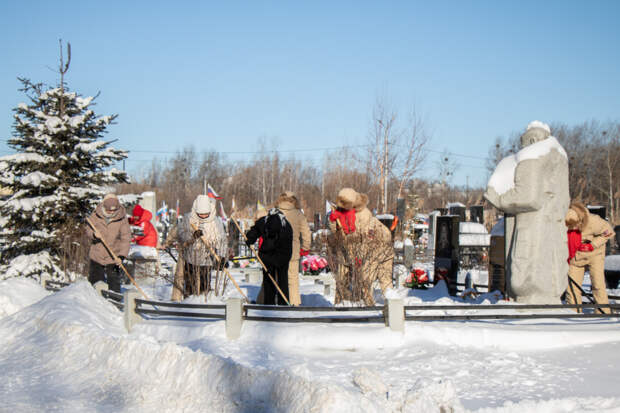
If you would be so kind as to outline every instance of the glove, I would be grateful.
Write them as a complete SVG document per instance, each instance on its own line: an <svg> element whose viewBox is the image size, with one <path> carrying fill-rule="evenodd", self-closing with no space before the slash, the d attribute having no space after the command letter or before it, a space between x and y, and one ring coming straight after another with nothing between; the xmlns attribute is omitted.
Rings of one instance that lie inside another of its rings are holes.
<svg viewBox="0 0 620 413"><path fill-rule="evenodd" d="M120 266L124 260L126 258L122 256L117 256L117 258L115 260L115 264Z"/></svg>
<svg viewBox="0 0 620 413"><path fill-rule="evenodd" d="M225 268L227 268L229 267L229 263L228 262L225 258L221 257L220 256L219 267L218 265L218 270L221 271Z"/></svg>
<svg viewBox="0 0 620 413"><path fill-rule="evenodd" d="M594 248L591 243L583 243L579 246L578 250L584 252L591 252L595 249Z"/></svg>
<svg viewBox="0 0 620 413"><path fill-rule="evenodd" d="M198 239L198 238L202 237L203 233L202 230L198 229L199 230L194 231L192 235L194 240Z"/></svg>
<svg viewBox="0 0 620 413"><path fill-rule="evenodd" d="M300 256L305 256L309 255L309 250L301 249L300 250Z"/></svg>

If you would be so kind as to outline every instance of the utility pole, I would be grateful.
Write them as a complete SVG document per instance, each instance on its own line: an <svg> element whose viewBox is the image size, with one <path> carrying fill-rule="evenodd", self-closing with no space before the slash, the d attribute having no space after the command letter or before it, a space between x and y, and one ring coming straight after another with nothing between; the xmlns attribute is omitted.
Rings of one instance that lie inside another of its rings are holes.
<svg viewBox="0 0 620 413"><path fill-rule="evenodd" d="M384 174L384 190L383 209L383 213L387 213L387 201L388 179L387 166L388 162L388 136L387 131L384 135L384 158L383 162L384 164L383 168Z"/></svg>

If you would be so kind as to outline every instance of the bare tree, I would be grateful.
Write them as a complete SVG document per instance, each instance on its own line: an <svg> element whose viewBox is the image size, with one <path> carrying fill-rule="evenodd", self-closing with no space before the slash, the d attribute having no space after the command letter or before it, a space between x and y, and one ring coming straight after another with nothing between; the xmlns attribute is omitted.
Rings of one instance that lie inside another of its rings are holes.
<svg viewBox="0 0 620 413"><path fill-rule="evenodd" d="M372 123L364 156L359 158L366 169L367 174L371 176L379 191L379 209L383 212L387 212L389 205L388 197L390 180L394 180L397 186L397 197L401 197L406 182L412 179L421 166L424 160L424 149L430 139L429 135L425 130L423 122L413 109L407 119L401 122L397 111L388 107L382 99L377 99L373 111Z"/></svg>

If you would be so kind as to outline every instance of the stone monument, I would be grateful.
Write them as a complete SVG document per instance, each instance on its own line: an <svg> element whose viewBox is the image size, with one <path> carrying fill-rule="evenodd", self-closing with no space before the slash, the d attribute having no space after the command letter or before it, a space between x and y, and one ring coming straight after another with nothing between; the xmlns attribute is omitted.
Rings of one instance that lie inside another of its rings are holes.
<svg viewBox="0 0 620 413"><path fill-rule="evenodd" d="M564 223L564 216L568 209L570 200L568 184L568 159L565 151L555 138L551 135L549 126L539 121L529 123L526 132L520 137L521 149L517 154L506 157L498 164L488 183L485 198L508 217L506 224L506 272L508 294L518 302L534 304L560 304L560 298L567 286L568 257L566 227Z"/></svg>

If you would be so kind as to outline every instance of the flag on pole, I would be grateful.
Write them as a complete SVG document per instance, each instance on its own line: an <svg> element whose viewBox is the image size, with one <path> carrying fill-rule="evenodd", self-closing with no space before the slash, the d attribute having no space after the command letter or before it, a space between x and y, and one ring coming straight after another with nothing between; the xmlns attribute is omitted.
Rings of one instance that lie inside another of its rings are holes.
<svg viewBox="0 0 620 413"><path fill-rule="evenodd" d="M327 200L326 199L325 210L325 215L327 216L333 209L333 207L331 203Z"/></svg>
<svg viewBox="0 0 620 413"><path fill-rule="evenodd" d="M211 198L213 198L217 200L221 200L223 198L221 197L220 197L210 185L211 184L207 184L207 196Z"/></svg>
<svg viewBox="0 0 620 413"><path fill-rule="evenodd" d="M164 201L163 204L161 208L156 211L156 220L165 223L169 222L168 221L168 209Z"/></svg>
<svg viewBox="0 0 620 413"><path fill-rule="evenodd" d="M226 221L228 218L225 212L224 207L222 202L220 200L220 207L221 215Z"/></svg>

